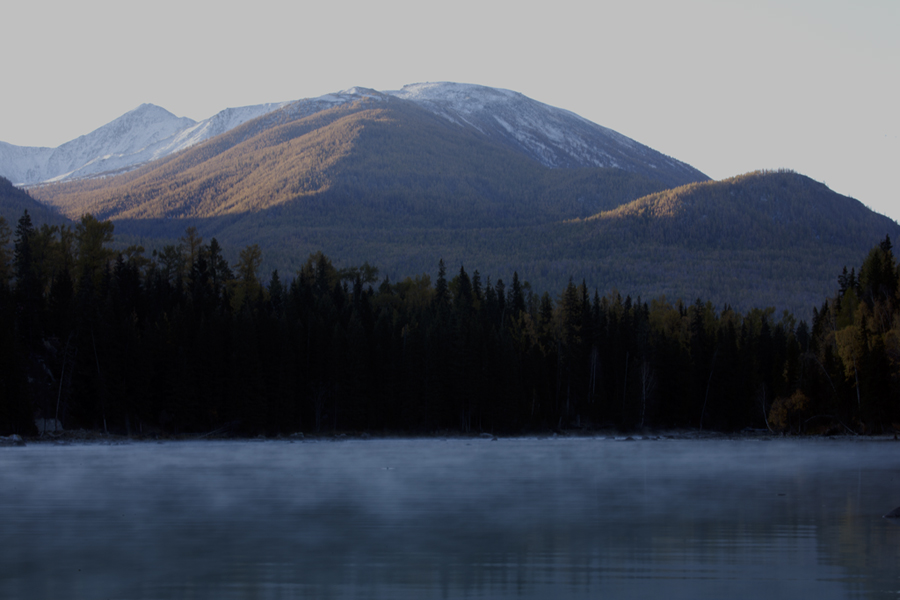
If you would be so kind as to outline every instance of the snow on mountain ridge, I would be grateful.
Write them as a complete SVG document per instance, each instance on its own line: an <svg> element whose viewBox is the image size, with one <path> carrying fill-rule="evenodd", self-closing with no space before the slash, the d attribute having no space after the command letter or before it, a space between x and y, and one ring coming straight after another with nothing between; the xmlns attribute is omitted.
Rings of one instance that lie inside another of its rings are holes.
<svg viewBox="0 0 900 600"><path fill-rule="evenodd" d="M287 102L272 103L236 108L228 108L180 133L165 150L165 154L167 154L185 149L206 140L224 133L248 121L281 108L288 104Z"/></svg>
<svg viewBox="0 0 900 600"><path fill-rule="evenodd" d="M677 177L705 180L705 175L685 164L655 151L617 132L594 123L572 112L541 103L514 91L471 84L440 82L405 85L400 91L386 92L396 97L409 100L452 122L493 137L532 157L548 167L613 167L650 174L662 164Z"/></svg>

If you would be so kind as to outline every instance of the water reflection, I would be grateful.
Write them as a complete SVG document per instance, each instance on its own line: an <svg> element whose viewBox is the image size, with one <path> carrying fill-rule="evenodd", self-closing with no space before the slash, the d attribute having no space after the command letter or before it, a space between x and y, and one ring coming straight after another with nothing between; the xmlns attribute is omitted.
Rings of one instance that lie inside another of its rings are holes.
<svg viewBox="0 0 900 600"><path fill-rule="evenodd" d="M8 448L0 450L0 536L0 598L593 598L597 597L736 598L844 598L900 591L900 527L891 527L880 516L900 503L900 447L888 442L820 441L742 441L480 440L401 440L304 443L271 442L185 443Z"/></svg>

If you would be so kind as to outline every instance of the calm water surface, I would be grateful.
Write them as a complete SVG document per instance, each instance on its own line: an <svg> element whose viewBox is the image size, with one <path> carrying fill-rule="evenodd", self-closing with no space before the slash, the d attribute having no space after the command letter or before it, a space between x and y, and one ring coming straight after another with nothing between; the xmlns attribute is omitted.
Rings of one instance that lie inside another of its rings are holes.
<svg viewBox="0 0 900 600"><path fill-rule="evenodd" d="M900 504L900 442L846 440L707 441L566 439L368 440L336 442L215 442L111 445L40 445L0 449L0 598L10 599L573 598L843 598L900 596L900 528L880 517Z"/></svg>

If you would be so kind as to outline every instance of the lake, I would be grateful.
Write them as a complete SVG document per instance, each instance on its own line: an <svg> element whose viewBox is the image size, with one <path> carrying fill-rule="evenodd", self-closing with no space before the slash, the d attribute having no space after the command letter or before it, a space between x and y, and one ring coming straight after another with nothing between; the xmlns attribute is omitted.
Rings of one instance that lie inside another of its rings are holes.
<svg viewBox="0 0 900 600"><path fill-rule="evenodd" d="M0 599L143 599L442 598L818 598L896 597L900 592L900 528L881 516L900 505L900 442L849 439L627 440L586 438L514 439L427 439L319 441L223 441L72 445L38 444L0 451Z"/></svg>

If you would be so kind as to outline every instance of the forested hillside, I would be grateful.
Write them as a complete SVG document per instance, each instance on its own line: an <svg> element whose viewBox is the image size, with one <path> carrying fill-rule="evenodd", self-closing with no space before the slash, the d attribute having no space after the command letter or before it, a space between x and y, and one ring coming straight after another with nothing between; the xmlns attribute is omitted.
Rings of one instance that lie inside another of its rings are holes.
<svg viewBox="0 0 900 600"><path fill-rule="evenodd" d="M359 111L338 119L340 112L330 115L348 131L360 126L351 150L335 161L339 173L324 191L264 209L203 218L115 219L117 236L122 247L138 243L153 250L175 242L187 226L194 226L204 237L220 239L229 260L237 260L237 248L257 243L263 252L263 269L295 274L311 252L323 251L341 266L373 262L394 280L429 272L442 257L449 264L478 264L486 276L501 277L516 270L539 291L559 289L572 277L600 290L689 301L701 296L720 307L726 302L740 310L766 305L789 310L803 318L811 318L811 307L834 290L833 273L846 264L860 263L871 245L888 235L896 240L900 227L890 220L808 178L792 172L757 172L718 182L698 183L644 195L659 185L617 169L544 170L528 181L527 172L512 169L520 158L502 153L513 177L483 184L503 198L503 185L519 191L502 201L478 201L479 172L487 182L490 174L475 167L488 161L461 162L468 176L453 187L441 184L441 162L416 144L417 136L402 136L403 130L371 123L372 111ZM392 172L377 148L394 148L383 156L406 156ZM180 159L189 165L208 163L185 153ZM162 187L148 193L153 197L167 198ZM199 210L184 197L185 210ZM213 157L223 153L200 146ZM395 144L383 137L401 136ZM123 177L147 178L137 173ZM212 206L217 193L210 192Z"/></svg>
<svg viewBox="0 0 900 600"><path fill-rule="evenodd" d="M859 231L877 231L880 226L885 234L898 227L895 222L870 210L860 202L834 193L823 184L793 172L783 170L755 172L723 180L695 183L655 193L585 219L604 236L615 236L620 241L654 239L664 244L715 247L721 249L745 248L755 246L770 248L788 248L813 244L869 246L869 240L860 240Z"/></svg>
<svg viewBox="0 0 900 600"><path fill-rule="evenodd" d="M359 431L423 433L443 430L509 432L602 426L623 428L688 427L734 430L749 427L801 433L889 431L900 419L900 272L888 237L872 249L860 266L835 277L838 296L819 302L811 323L759 307L740 312L702 300L684 303L594 289L574 280L551 292L537 293L514 272L501 279L485 277L472 267L436 265L433 273L391 281L369 264L338 270L323 253L309 255L296 277L261 272L262 253L257 245L244 246L231 266L216 239L205 240L191 227L178 242L148 256L139 246L112 252L114 223L84 216L75 228L37 230L26 213L16 223L13 248L3 247L0 289L0 431L33 434L33 417L59 418L66 427L149 434L230 432L273 435L305 431Z"/></svg>
<svg viewBox="0 0 900 600"><path fill-rule="evenodd" d="M824 185L791 171L749 173L722 181L692 184L650 195L610 211L567 224L564 229L569 246L558 253L573 259L579 256L597 257L585 265L587 281L603 281L599 286L616 286L632 293L663 294L670 298L711 298L718 306L726 302L743 309L755 306L775 306L809 318L809 307L835 290L833 274L844 265L860 263L872 245L886 236L896 239L900 232L900 224L869 209L857 200L834 193ZM628 281L627 288L615 280Z"/></svg>

